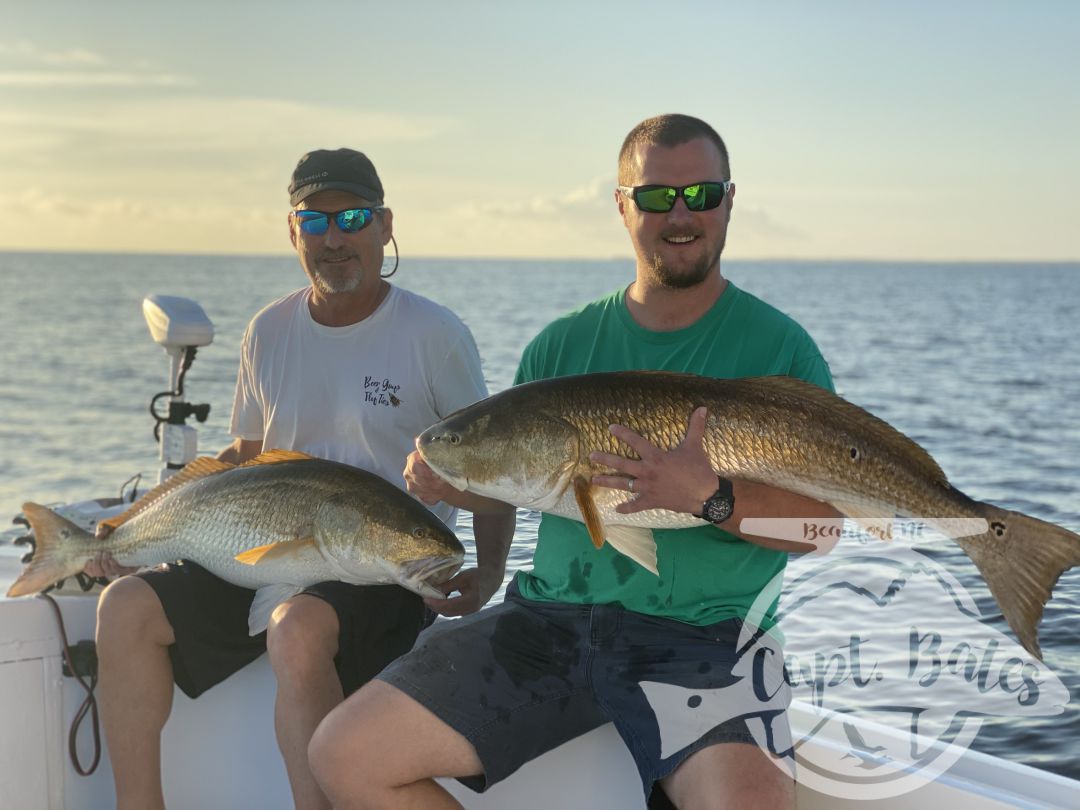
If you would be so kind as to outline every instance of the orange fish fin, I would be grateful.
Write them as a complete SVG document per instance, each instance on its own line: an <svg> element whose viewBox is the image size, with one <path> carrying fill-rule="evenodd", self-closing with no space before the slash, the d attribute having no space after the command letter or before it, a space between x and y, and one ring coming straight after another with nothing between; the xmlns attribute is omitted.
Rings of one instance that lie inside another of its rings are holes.
<svg viewBox="0 0 1080 810"><path fill-rule="evenodd" d="M23 504L22 509L33 530L36 544L32 559L29 564L10 587L6 595L12 597L36 593L64 578L71 576L81 571L86 561L93 555L92 536L80 527L44 506L29 502Z"/></svg>
<svg viewBox="0 0 1080 810"><path fill-rule="evenodd" d="M263 452L254 458L239 466L245 467L268 464L283 463L295 461L314 460L314 457L298 451L275 449L271 449Z"/></svg>
<svg viewBox="0 0 1080 810"><path fill-rule="evenodd" d="M306 537L273 543L253 548L236 555L235 560L248 565L253 565L278 559L286 558L299 553L307 548L316 546L316 541L314 537Z"/></svg>
<svg viewBox="0 0 1080 810"><path fill-rule="evenodd" d="M598 549L604 546L606 531L592 496L592 485L589 479L582 475L576 475L573 480L574 494L585 524L594 545Z"/></svg>
<svg viewBox="0 0 1080 810"><path fill-rule="evenodd" d="M147 509L163 497L181 487L195 480L234 469L234 465L209 456L201 456L188 463L179 471L140 498L131 508L121 514L99 521L99 524L114 530Z"/></svg>
<svg viewBox="0 0 1080 810"><path fill-rule="evenodd" d="M591 481L583 475L574 475L573 480L573 496L578 502L578 508L581 512L581 518L585 523L585 528L589 530L589 535L597 549L604 545L604 538L608 532L604 529L604 524L593 500L593 486Z"/></svg>

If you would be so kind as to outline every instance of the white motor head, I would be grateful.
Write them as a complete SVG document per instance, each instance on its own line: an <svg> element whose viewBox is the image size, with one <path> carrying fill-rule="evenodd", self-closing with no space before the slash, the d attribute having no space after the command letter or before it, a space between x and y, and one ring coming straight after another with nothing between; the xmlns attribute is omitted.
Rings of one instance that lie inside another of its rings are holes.
<svg viewBox="0 0 1080 810"><path fill-rule="evenodd" d="M187 347L201 347L211 343L214 335L214 326L198 303L188 298L174 296L152 295L145 298L143 302L143 313L153 340L170 352Z"/></svg>

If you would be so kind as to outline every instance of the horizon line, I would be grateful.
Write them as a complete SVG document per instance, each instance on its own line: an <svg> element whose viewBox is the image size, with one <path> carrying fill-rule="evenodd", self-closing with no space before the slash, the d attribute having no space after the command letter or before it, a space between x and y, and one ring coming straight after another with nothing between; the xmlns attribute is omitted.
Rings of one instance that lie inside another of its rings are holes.
<svg viewBox="0 0 1080 810"><path fill-rule="evenodd" d="M766 262L876 264L898 263L903 264L919 264L1066 265L1080 264L1080 258L974 258L848 257L778 256L759 257L725 257L725 263L761 263ZM295 258L295 252L287 251L250 253L246 252L216 252L208 251L160 252L140 250L99 250L20 248L0 248L0 255L11 254L54 255L125 256L212 258ZM633 262L633 255L616 255L605 257L564 255L560 256L461 255L418 254L409 258L424 260L456 261L511 262L589 262L594 263Z"/></svg>

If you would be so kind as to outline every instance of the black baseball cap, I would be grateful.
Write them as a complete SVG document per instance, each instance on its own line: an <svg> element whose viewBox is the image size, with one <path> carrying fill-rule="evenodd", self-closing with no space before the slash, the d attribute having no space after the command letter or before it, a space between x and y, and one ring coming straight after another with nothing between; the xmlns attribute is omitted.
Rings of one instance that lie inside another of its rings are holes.
<svg viewBox="0 0 1080 810"><path fill-rule="evenodd" d="M383 203L383 187L373 164L363 153L347 148L333 150L314 150L301 157L293 173L289 188L290 204L294 206L313 194L325 190L338 190L347 191L377 203Z"/></svg>

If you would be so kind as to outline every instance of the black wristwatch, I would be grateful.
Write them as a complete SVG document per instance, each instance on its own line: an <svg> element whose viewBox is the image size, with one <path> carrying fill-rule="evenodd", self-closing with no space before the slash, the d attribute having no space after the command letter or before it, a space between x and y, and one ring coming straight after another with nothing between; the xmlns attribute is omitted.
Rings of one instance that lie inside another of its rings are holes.
<svg viewBox="0 0 1080 810"><path fill-rule="evenodd" d="M707 499L703 503L701 513L695 516L716 525L722 524L730 518L733 512L734 505L733 486L732 482L718 475L718 489Z"/></svg>

